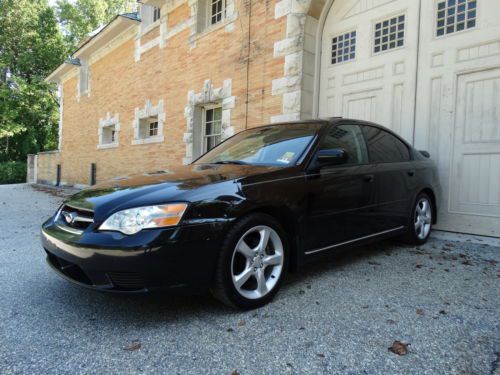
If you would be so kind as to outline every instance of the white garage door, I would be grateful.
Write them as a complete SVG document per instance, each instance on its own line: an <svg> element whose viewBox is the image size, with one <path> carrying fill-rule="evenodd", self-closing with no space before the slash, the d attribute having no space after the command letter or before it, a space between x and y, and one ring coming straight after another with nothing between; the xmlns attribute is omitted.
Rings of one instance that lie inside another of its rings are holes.
<svg viewBox="0 0 500 375"><path fill-rule="evenodd" d="M323 31L319 99L319 115L352 117L378 122L392 129L414 143L417 148L429 150L438 165L444 194L439 225L440 229L487 235L500 236L500 16L500 0L358 0L335 0L327 16Z"/></svg>

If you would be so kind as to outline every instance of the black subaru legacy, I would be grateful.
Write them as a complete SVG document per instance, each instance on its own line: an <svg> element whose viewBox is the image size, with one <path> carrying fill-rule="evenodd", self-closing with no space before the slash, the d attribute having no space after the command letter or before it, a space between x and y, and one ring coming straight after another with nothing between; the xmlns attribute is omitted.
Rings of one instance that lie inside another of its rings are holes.
<svg viewBox="0 0 500 375"><path fill-rule="evenodd" d="M428 239L432 225L436 222L440 191L437 171L427 152L416 150L397 135L382 126L363 121L335 118L269 125L244 131L228 139L203 155L190 165L108 181L80 192L68 199L42 227L42 240L49 266L60 276L79 285L105 291L138 292L181 287L208 288L219 299L229 305L245 309L259 307L270 301L277 292L287 271L295 271L305 264L337 250L399 235L414 244L422 244Z"/></svg>

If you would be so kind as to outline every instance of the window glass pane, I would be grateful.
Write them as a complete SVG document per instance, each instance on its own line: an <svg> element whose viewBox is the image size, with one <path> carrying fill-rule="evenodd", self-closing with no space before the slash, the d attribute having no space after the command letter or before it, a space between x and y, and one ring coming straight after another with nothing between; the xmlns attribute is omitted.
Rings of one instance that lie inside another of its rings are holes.
<svg viewBox="0 0 500 375"><path fill-rule="evenodd" d="M396 137L382 129L370 126L363 126L363 130L370 154L371 163L401 162L410 160L410 154L407 146Z"/></svg>
<svg viewBox="0 0 500 375"><path fill-rule="evenodd" d="M375 30L379 30L374 33L374 53L388 50L393 48L400 47L404 45L404 37L405 19L405 15L401 15L375 24ZM380 38L380 34L384 35Z"/></svg>
<svg viewBox="0 0 500 375"><path fill-rule="evenodd" d="M333 37L332 40L332 56L331 63L334 64L345 61L352 60L355 58L356 31L352 31L347 33Z"/></svg>
<svg viewBox="0 0 500 375"><path fill-rule="evenodd" d="M364 164L368 163L368 156L363 136L360 127L356 125L339 125L332 128L322 141L319 150L336 149L343 149L347 156L347 160L345 164Z"/></svg>
<svg viewBox="0 0 500 375"><path fill-rule="evenodd" d="M436 17L437 17L436 30L436 35L441 36L474 27L476 26L476 0L448 0L438 3ZM446 14L445 22L442 21Z"/></svg>

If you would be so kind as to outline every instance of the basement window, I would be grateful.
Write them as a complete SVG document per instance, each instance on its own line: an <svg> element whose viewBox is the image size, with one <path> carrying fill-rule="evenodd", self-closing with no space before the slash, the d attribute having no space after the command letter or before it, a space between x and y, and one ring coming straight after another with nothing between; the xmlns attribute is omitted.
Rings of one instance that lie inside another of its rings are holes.
<svg viewBox="0 0 500 375"><path fill-rule="evenodd" d="M140 120L139 129L139 138L142 139L146 139L156 137L159 135L159 124L157 115L152 117L144 118Z"/></svg>
<svg viewBox="0 0 500 375"><path fill-rule="evenodd" d="M382 52L404 46L405 30L405 15L403 14L377 23L375 24L374 41L374 53Z"/></svg>
<svg viewBox="0 0 500 375"><path fill-rule="evenodd" d="M117 113L112 118L109 112L106 117L99 120L99 131L98 129L99 140L98 149L102 149L116 147L118 146L118 136L120 128L119 117Z"/></svg>
<svg viewBox="0 0 500 375"><path fill-rule="evenodd" d="M477 0L445 0L443 1L438 1L437 5L436 22L436 35L438 37L472 28L476 27L477 5Z"/></svg>

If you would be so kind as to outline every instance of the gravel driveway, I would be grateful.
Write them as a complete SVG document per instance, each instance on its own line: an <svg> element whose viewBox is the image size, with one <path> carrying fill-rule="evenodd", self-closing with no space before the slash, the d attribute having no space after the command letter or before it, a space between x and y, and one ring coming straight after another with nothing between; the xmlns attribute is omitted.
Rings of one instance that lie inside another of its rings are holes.
<svg viewBox="0 0 500 375"><path fill-rule="evenodd" d="M39 237L39 224L55 211L61 199L24 185L0 186L0 287L0 374L66 373L77 374L131 374L135 373L196 374L500 374L500 248L479 243L455 242L433 239L420 248L406 247L391 241L363 248L312 266L289 278L273 303L256 311L238 312L224 307L207 295L175 296L168 295L130 296L102 294L72 286L55 275L46 265ZM387 350L396 339L409 344L407 356L399 356Z"/></svg>

